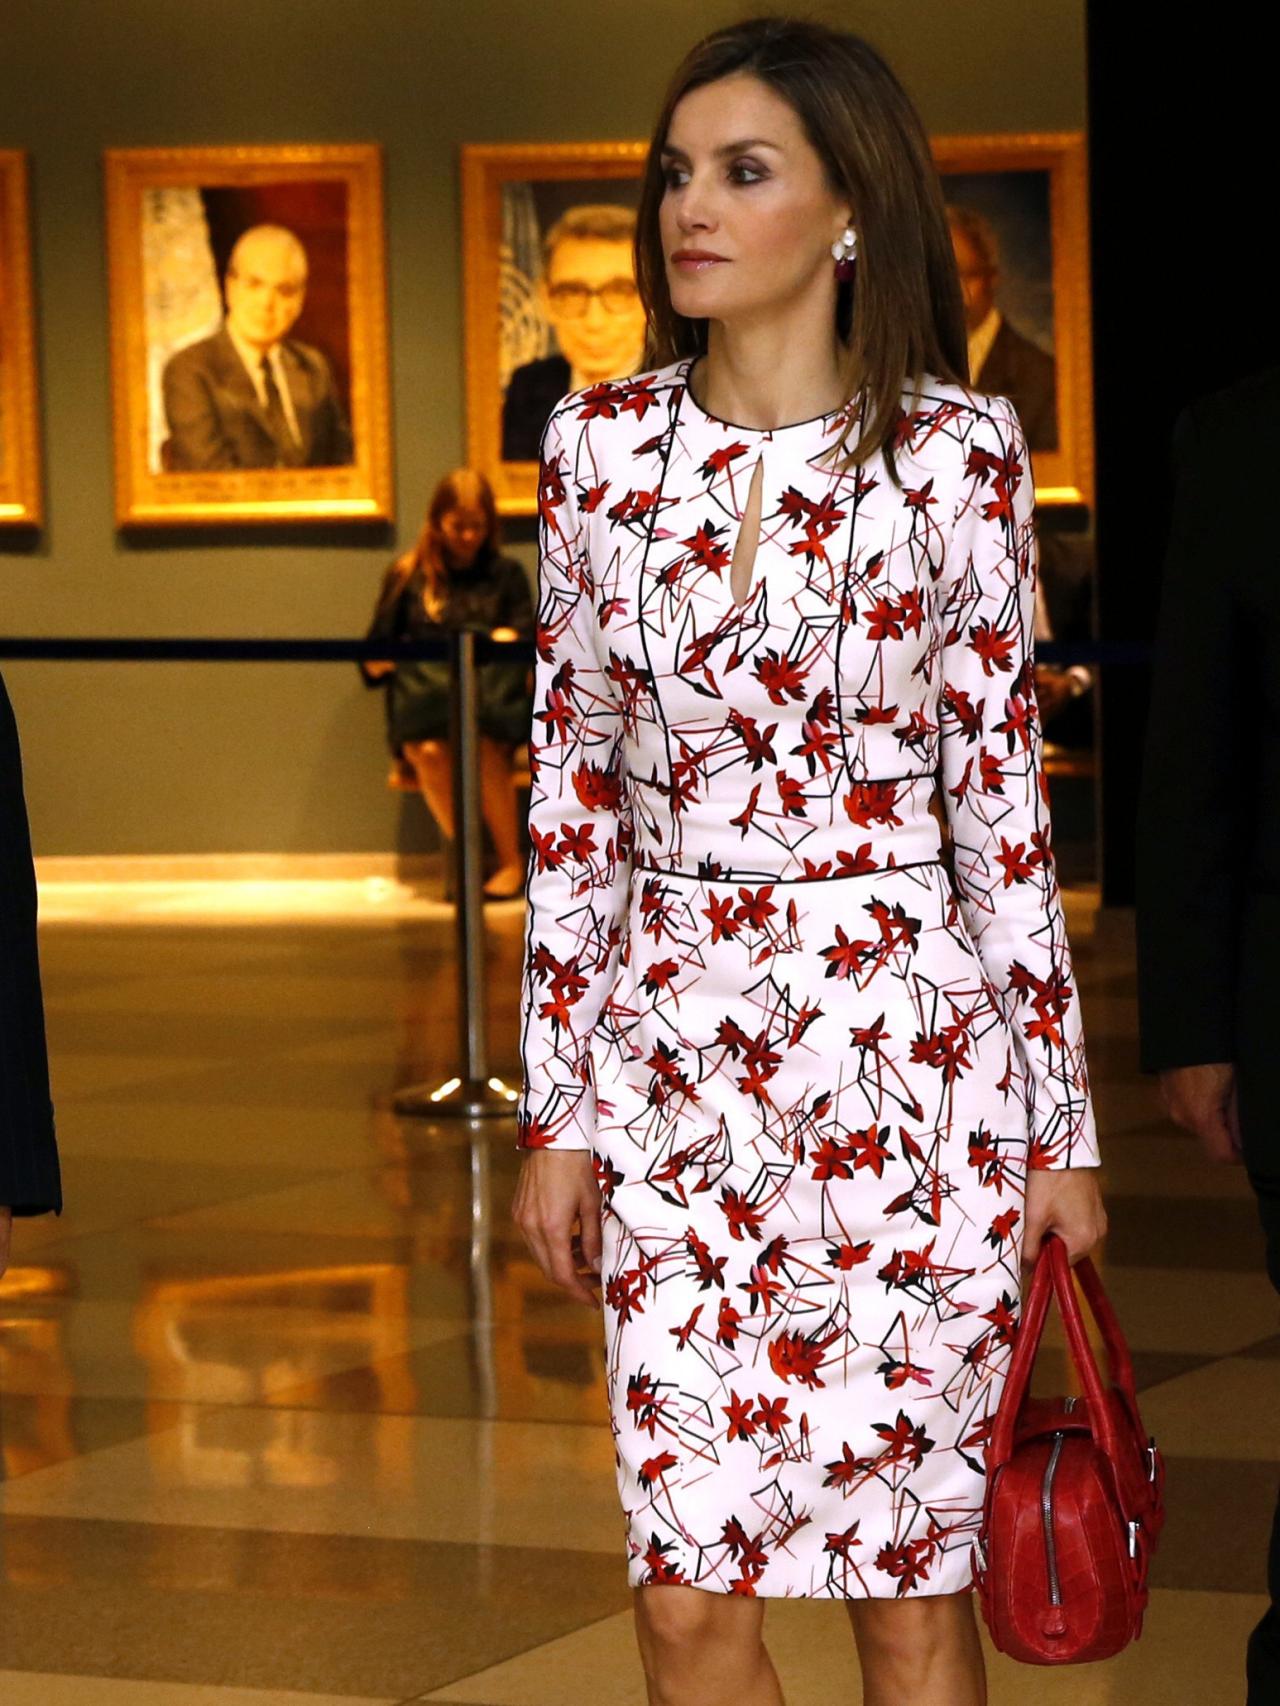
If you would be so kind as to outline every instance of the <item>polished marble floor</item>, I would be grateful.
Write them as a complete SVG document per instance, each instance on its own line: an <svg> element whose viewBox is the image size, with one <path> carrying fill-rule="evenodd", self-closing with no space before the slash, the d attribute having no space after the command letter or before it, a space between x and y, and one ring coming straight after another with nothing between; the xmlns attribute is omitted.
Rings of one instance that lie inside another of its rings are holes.
<svg viewBox="0 0 1280 1706"><path fill-rule="evenodd" d="M8 1706L351 1706L423 1700L485 1706L643 1706L606 1418L599 1317L545 1282L507 1216L519 1162L506 1119L479 1133L394 1116L394 1090L445 1076L455 1064L451 918L444 908L355 887L291 905L282 890L256 911L243 893L49 894L41 916L44 970L68 1209L19 1225L13 1267L0 1286L0 1567L4 1571L0 1700ZM1152 1084L1137 1075L1131 939L1123 919L1095 932L1091 894L1077 892L1069 911L1103 1140L1110 1234L1096 1257L1133 1347L1145 1421L1168 1457L1168 1511L1143 1638L1112 1663L1047 1670L1019 1667L987 1647L991 1705L1235 1706L1243 1700L1243 1640L1261 1611L1266 1537L1280 1469L1280 1305L1264 1279L1257 1213L1239 1169L1211 1167L1161 1115ZM828 1602L770 1601L765 1636L793 1706L859 1702L856 1659L842 1607ZM513 1069L522 906L490 907L492 1065ZM1036 1368L1036 1388L1062 1387L1065 1373L1057 1317Z"/></svg>

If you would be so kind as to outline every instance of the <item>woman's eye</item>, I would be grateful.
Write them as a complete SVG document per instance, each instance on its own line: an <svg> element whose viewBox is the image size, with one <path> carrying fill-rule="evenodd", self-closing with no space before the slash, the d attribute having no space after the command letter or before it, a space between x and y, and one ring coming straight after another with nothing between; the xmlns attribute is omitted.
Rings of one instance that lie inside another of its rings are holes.
<svg viewBox="0 0 1280 1706"><path fill-rule="evenodd" d="M767 175L763 169L751 161L737 161L729 169L730 178L739 183L752 183L760 181ZM663 181L669 187L677 187L680 181L681 167L669 166L663 170ZM734 176L739 173L746 174L745 176Z"/></svg>

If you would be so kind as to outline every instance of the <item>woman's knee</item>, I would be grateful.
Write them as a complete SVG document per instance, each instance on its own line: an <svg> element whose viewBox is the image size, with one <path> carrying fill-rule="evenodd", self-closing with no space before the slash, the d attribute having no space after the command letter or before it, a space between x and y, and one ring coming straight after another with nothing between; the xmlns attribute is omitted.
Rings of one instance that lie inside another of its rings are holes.
<svg viewBox="0 0 1280 1706"><path fill-rule="evenodd" d="M412 762L436 760L448 754L448 745L446 741L439 739L421 739L402 742L403 752Z"/></svg>
<svg viewBox="0 0 1280 1706"><path fill-rule="evenodd" d="M759 1646L764 1607L761 1601L674 1584L636 1589L636 1619L642 1653L655 1663L677 1664L694 1657L703 1665L714 1657L718 1666L730 1662L734 1655L748 1659Z"/></svg>
<svg viewBox="0 0 1280 1706"><path fill-rule="evenodd" d="M957 1625L972 1617L972 1594L965 1591L946 1594L923 1595L913 1599L881 1598L848 1599L846 1606L859 1647L886 1653L922 1656L931 1649L954 1641Z"/></svg>

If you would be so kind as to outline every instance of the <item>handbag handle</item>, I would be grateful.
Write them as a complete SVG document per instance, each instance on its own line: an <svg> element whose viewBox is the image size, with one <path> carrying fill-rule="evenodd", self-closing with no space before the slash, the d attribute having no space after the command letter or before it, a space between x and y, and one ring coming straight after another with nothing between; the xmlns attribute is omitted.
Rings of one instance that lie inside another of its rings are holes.
<svg viewBox="0 0 1280 1706"><path fill-rule="evenodd" d="M1020 1328L993 1427L989 1452L989 1468L996 1469L1012 1455L1015 1422L1025 1395L1043 1329L1051 1290L1056 1296L1066 1330L1070 1351L1087 1396L1091 1432L1110 1462L1120 1463L1120 1448L1113 1413L1106 1399L1075 1291L1065 1244L1059 1234L1047 1232L1043 1237ZM1102 1332L1110 1375L1135 1419L1139 1416L1131 1357L1113 1309L1090 1258L1086 1254L1077 1263L1083 1289Z"/></svg>

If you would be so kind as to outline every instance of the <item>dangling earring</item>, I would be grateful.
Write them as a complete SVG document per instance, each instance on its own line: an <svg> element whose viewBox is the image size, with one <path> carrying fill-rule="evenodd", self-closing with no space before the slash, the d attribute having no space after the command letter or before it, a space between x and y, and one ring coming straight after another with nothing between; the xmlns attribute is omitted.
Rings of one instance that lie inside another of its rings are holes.
<svg viewBox="0 0 1280 1706"><path fill-rule="evenodd" d="M844 282L854 278L857 241L857 237L851 225L846 227L842 237L831 244L831 253L836 263L835 272L838 281Z"/></svg>

